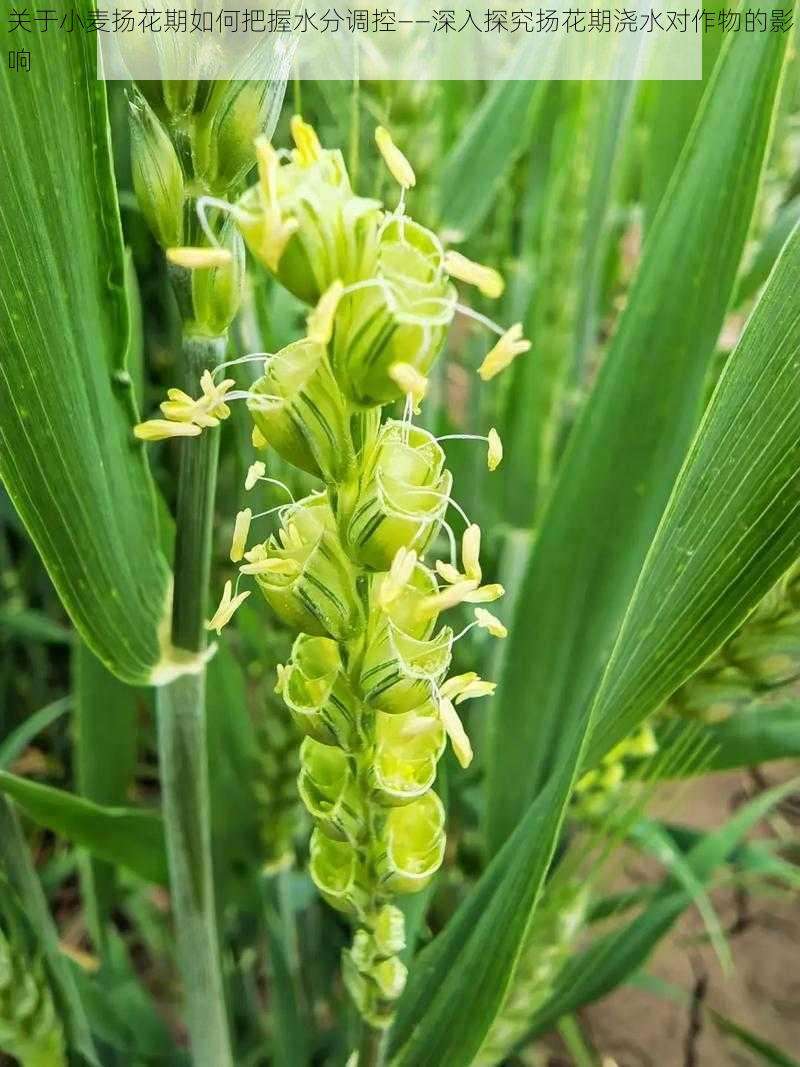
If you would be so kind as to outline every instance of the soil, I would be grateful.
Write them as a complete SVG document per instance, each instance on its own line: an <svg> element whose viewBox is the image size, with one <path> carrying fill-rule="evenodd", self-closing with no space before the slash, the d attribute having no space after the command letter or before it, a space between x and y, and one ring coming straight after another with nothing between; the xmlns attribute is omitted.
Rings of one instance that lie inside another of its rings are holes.
<svg viewBox="0 0 800 1067"><path fill-rule="evenodd" d="M709 1007L800 1061L800 899L768 888L753 892L720 888L709 894L732 953L734 967L726 974L704 935L706 926L696 909L691 909L651 958L646 972L682 991L680 999L627 985L580 1013L582 1027L605 1067L755 1067L772 1061L722 1034L704 1009ZM664 817L702 829L721 825L738 805L759 790L797 774L797 765L773 765L758 774L730 773L708 776L667 792L657 801ZM757 835L796 838L800 819L800 804L795 796L757 830ZM653 877L654 867L637 856L627 859L615 880L615 889ZM547 1057L548 1067L572 1063L562 1049Z"/></svg>

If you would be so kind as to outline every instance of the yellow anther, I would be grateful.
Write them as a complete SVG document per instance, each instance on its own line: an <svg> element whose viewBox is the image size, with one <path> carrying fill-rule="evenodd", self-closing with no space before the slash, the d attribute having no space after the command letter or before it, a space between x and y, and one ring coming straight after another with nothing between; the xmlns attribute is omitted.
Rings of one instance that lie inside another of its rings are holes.
<svg viewBox="0 0 800 1067"><path fill-rule="evenodd" d="M388 372L390 378L406 396L411 396L414 412L419 414L419 406L427 393L428 379L409 363L403 362L398 362L391 365Z"/></svg>
<svg viewBox="0 0 800 1067"><path fill-rule="evenodd" d="M464 601L480 602L482 598L476 601L472 599L481 591L477 588L482 576L479 560L481 537L480 527L476 524L471 524L466 530L462 539L462 561L464 568L464 574L460 573L453 565L442 561L437 561L435 565L438 574L450 585L461 583L471 584L472 588L463 597Z"/></svg>
<svg viewBox="0 0 800 1067"><path fill-rule="evenodd" d="M400 728L397 736L406 739L421 737L435 730L438 725L438 720L431 716L414 716Z"/></svg>
<svg viewBox="0 0 800 1067"><path fill-rule="evenodd" d="M316 306L307 317L307 331L309 339L324 345L328 345L332 336L336 311L342 296L344 287L342 282L337 278L321 296Z"/></svg>
<svg viewBox="0 0 800 1067"><path fill-rule="evenodd" d="M134 434L138 439L146 441L154 441L177 437L198 436L202 431L201 427L192 423L153 419L137 424L134 428Z"/></svg>
<svg viewBox="0 0 800 1067"><path fill-rule="evenodd" d="M494 269L472 261L455 250L449 250L445 253L444 264L445 269L450 276L477 287L484 296L494 299L499 297L503 293L505 286L502 276Z"/></svg>
<svg viewBox="0 0 800 1067"><path fill-rule="evenodd" d="M224 419L230 415L230 409L224 401L227 394L235 384L235 379L225 379L216 384L210 371L205 370L200 381L203 397L198 401L213 418Z"/></svg>
<svg viewBox="0 0 800 1067"><path fill-rule="evenodd" d="M504 587L498 583L491 583L480 587L472 593L465 597L465 602L470 603L485 603L492 602L502 597L505 593Z"/></svg>
<svg viewBox="0 0 800 1067"><path fill-rule="evenodd" d="M225 584L219 605L213 617L205 623L206 629L215 631L219 635L222 629L231 619L236 610L250 594L250 590L233 596L232 584L229 579Z"/></svg>
<svg viewBox="0 0 800 1067"><path fill-rule="evenodd" d="M487 610L482 608L475 608L475 618L477 623L480 628L485 629L493 636L499 638L505 638L508 633L507 629L503 623L495 616Z"/></svg>
<svg viewBox="0 0 800 1067"><path fill-rule="evenodd" d="M252 519L252 512L249 507L237 513L230 552L230 560L236 564L243 558L246 547L246 543L249 532Z"/></svg>
<svg viewBox="0 0 800 1067"><path fill-rule="evenodd" d="M182 390L170 387L167 392L168 400L161 403L160 408L165 417L174 421L192 421L196 408L197 401Z"/></svg>
<svg viewBox="0 0 800 1067"><path fill-rule="evenodd" d="M413 168L406 157L396 145L388 131L384 127L380 126L375 129L375 142L392 177L406 190L415 186L416 180Z"/></svg>
<svg viewBox="0 0 800 1067"><path fill-rule="evenodd" d="M224 248L200 247L173 247L166 250L166 254L168 261L177 266L192 270L226 266L231 262L232 257L230 250Z"/></svg>
<svg viewBox="0 0 800 1067"><path fill-rule="evenodd" d="M624 766L620 763L616 763L601 769L597 783L600 788L607 790L614 790L621 784L625 776Z"/></svg>
<svg viewBox="0 0 800 1067"><path fill-rule="evenodd" d="M204 394L196 400L179 389L169 389L167 394L169 399L161 403L160 408L168 420L176 422L192 423L201 428L211 428L219 425L219 420L227 418L230 414L230 409L224 401L225 395L235 383L233 379L226 379L218 384L214 382L211 372L206 370L201 379L201 387Z"/></svg>
<svg viewBox="0 0 800 1067"><path fill-rule="evenodd" d="M297 561L289 558L261 556L254 559L254 552L247 552L244 557L250 561L239 568L241 574L255 575L272 574L293 578L300 573L301 568Z"/></svg>
<svg viewBox="0 0 800 1067"><path fill-rule="evenodd" d="M503 447L501 439L495 428L490 428L488 435L488 450L487 461L489 472L496 470L502 461L503 457Z"/></svg>
<svg viewBox="0 0 800 1067"><path fill-rule="evenodd" d="M260 254L263 261L272 272L277 271L283 253L291 238L299 226L298 220L293 218L283 220L279 214L266 213L263 222L263 239L260 244Z"/></svg>
<svg viewBox="0 0 800 1067"><path fill-rule="evenodd" d="M496 583L479 586L482 575L479 559L481 538L480 526L472 523L466 530L462 539L462 561L465 573L463 575L452 565L438 560L435 565L438 574L453 588L460 586L463 590L460 600L466 603L484 603L493 601L503 596L505 591L502 585Z"/></svg>
<svg viewBox="0 0 800 1067"><path fill-rule="evenodd" d="M481 531L479 526L474 523L467 527L462 539L462 562L467 579L473 580L477 583L481 582L482 573L479 560L481 540Z"/></svg>
<svg viewBox="0 0 800 1067"><path fill-rule="evenodd" d="M598 778L598 772L595 770L591 770L581 777L575 784L575 792L578 794L582 794L590 789L597 784Z"/></svg>
<svg viewBox="0 0 800 1067"><path fill-rule="evenodd" d="M264 477L266 473L266 464L262 461L255 461L249 467L247 473L244 487L246 492L252 490L260 478Z"/></svg>
<svg viewBox="0 0 800 1067"><path fill-rule="evenodd" d="M530 342L522 337L522 325L518 323L508 329L487 355L477 371L482 380L489 381L509 365L519 355L529 350L531 346Z"/></svg>
<svg viewBox="0 0 800 1067"><path fill-rule="evenodd" d="M474 672L469 672L464 674L449 678L440 688L440 695L459 704L466 700L493 694L496 688L496 683L483 680Z"/></svg>
<svg viewBox="0 0 800 1067"><path fill-rule="evenodd" d="M439 713L446 732L449 738L455 755L462 768L467 768L473 759L473 752L471 744L462 722L453 704L449 699L444 698L439 701Z"/></svg>
<svg viewBox="0 0 800 1067"><path fill-rule="evenodd" d="M462 603L471 592L475 591L477 584L474 580L465 580L456 583L442 590L438 593L424 598L418 606L418 614L424 618L433 616Z"/></svg>
<svg viewBox="0 0 800 1067"><path fill-rule="evenodd" d="M200 380L200 385L205 399L211 401L216 399L221 387L228 388L233 381L232 379L225 379L218 387L215 383L211 370L207 369L203 371Z"/></svg>
<svg viewBox="0 0 800 1067"><path fill-rule="evenodd" d="M404 585L408 583L412 577L417 560L416 550L400 547L396 553L390 568L390 574L393 580Z"/></svg>
<svg viewBox="0 0 800 1067"><path fill-rule="evenodd" d="M658 750L658 743L654 731L649 725L645 724L635 733L627 739L628 745L628 756L639 758L643 758L654 755Z"/></svg>
<svg viewBox="0 0 800 1067"><path fill-rule="evenodd" d="M302 548L303 544L302 537L296 523L290 519L285 526L279 531L279 535L282 545L287 549L297 549Z"/></svg>
<svg viewBox="0 0 800 1067"><path fill-rule="evenodd" d="M290 125L291 133L297 147L293 154L294 161L303 167L309 167L320 158L322 150L318 137L312 126L302 120L302 116L296 115L292 117Z"/></svg>
<svg viewBox="0 0 800 1067"><path fill-rule="evenodd" d="M211 428L219 425L219 420L229 417L230 409L224 402L225 393L236 383L230 378L216 385L209 371L205 371L201 383L204 395L197 399L191 397L180 389L168 389L168 400L161 403L160 409L169 421L185 423L192 423L201 428Z"/></svg>
<svg viewBox="0 0 800 1067"><path fill-rule="evenodd" d="M379 594L379 602L382 609L386 609L397 600L407 586L412 576L417 563L417 555L414 550L400 547L394 557L388 573L381 583Z"/></svg>
<svg viewBox="0 0 800 1067"><path fill-rule="evenodd" d="M446 680L440 688L440 695L447 699L453 699L468 686L479 678L476 672L466 672L464 674L453 676Z"/></svg>
<svg viewBox="0 0 800 1067"><path fill-rule="evenodd" d="M487 681L477 678L462 689L456 698L455 703L460 704L467 700L493 695L496 689L496 683Z"/></svg>
<svg viewBox="0 0 800 1067"><path fill-rule="evenodd" d="M259 256L271 271L276 271L283 253L291 237L298 228L298 222L295 218L282 219L278 188L279 174L279 156L267 138L262 136L256 139L255 145L258 164L261 211L257 243ZM248 224L252 221L248 215L242 213L242 222Z"/></svg>
<svg viewBox="0 0 800 1067"><path fill-rule="evenodd" d="M254 448L261 450L265 449L268 445L268 441L258 427L254 426L251 435L251 442Z"/></svg>
<svg viewBox="0 0 800 1067"><path fill-rule="evenodd" d="M435 568L438 574L449 584L454 584L462 580L462 575L453 565L440 560L435 562Z"/></svg>

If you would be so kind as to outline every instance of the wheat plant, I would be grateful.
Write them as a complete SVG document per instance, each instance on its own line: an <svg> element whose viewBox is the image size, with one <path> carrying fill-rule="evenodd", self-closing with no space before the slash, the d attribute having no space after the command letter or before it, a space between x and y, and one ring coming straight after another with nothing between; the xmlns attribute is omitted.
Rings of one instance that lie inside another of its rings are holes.
<svg viewBox="0 0 800 1067"><path fill-rule="evenodd" d="M726 822L700 834L650 805L671 780L752 768L800 756L798 565L800 557L800 90L795 31L744 35L706 27L702 82L287 83L278 67L272 80L195 78L114 85L96 79L92 39L76 33L55 50L34 26L29 73L0 75L5 128L0 150L0 559L5 600L0 615L0 1051L26 1064L462 1067L531 1062L539 1041L557 1031L575 1063L602 1062L580 1031L583 1011L645 971L652 952L690 907L722 962L732 953L708 893L718 883L784 896L799 888L788 815L797 780L759 788ZM620 895L609 887L631 851L655 856L660 874ZM730 1041L792 1057L737 1020L694 1005Z"/></svg>

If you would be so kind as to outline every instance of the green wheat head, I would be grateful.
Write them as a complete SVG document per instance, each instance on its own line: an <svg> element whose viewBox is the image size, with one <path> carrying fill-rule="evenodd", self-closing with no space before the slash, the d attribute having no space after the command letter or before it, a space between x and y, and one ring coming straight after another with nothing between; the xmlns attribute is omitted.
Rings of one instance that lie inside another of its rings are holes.
<svg viewBox="0 0 800 1067"><path fill-rule="evenodd" d="M546 891L546 897L535 914L521 951L519 960L506 998L474 1062L474 1067L491 1067L501 1062L530 1031L533 1018L551 994L555 980L566 960L576 950L578 938L584 929L589 896L587 886L575 879L556 888L552 887Z"/></svg>
<svg viewBox="0 0 800 1067"><path fill-rule="evenodd" d="M771 590L741 627L700 670L673 694L665 711L717 722L749 704L761 694L786 686L800 677L800 563L796 563Z"/></svg>
<svg viewBox="0 0 800 1067"><path fill-rule="evenodd" d="M341 153L322 148L313 129L296 116L291 125L296 147L285 159L263 139L258 141L259 181L226 209L255 257L295 296L311 305L307 334L275 354L243 357L263 363L263 374L249 390L235 390L235 379L204 374L199 398L171 389L158 418L136 427L141 439L198 435L228 416L232 400L245 400L253 420L253 445L273 449L284 461L318 479L322 488L276 509L278 531L252 545L253 509L237 514L230 557L240 573L235 590L229 581L209 627L219 633L251 590L239 591L240 580L251 577L283 625L296 635L287 664L277 668L276 691L302 735L298 789L313 822L310 872L324 899L354 919L355 937L343 960L344 979L364 1018L376 1027L387 1027L406 978L404 920L393 899L425 887L442 862L445 842L443 806L432 786L448 736L463 767L473 754L455 704L491 693L495 686L470 672L447 678L454 641L473 626L503 638L507 629L484 605L503 595L502 586L481 584L480 532L452 499L452 480L441 441L412 421L427 390L427 375L441 351L455 314L463 311L498 333L499 339L479 368L481 379L491 378L529 347L518 325L506 331L459 304L452 278L470 282L490 297L501 294L504 282L496 272L443 249L437 236L407 215L404 200L416 181L410 165L384 129L376 130L376 142L402 193L395 212L353 193ZM178 258L198 277L224 263L230 253L218 240L212 247L181 249ZM470 605L473 616L459 634L439 617L460 605ZM425 556L442 530L449 534L450 558L426 564ZM501 440L493 429L486 436L466 435L487 443L490 470L502 461ZM460 553L446 515L453 506L467 522ZM267 478L265 462L256 459L247 474L247 492ZM405 399L403 418L381 419L381 408ZM286 747L292 735L281 729L282 768L292 764ZM272 795L283 794L276 762L270 770Z"/></svg>
<svg viewBox="0 0 800 1067"><path fill-rule="evenodd" d="M19 1060L23 1067L60 1067L66 1063L64 1032L55 1007L52 993L43 962L39 957L32 957L25 947L24 939L14 923L14 929L0 928L0 1049Z"/></svg>

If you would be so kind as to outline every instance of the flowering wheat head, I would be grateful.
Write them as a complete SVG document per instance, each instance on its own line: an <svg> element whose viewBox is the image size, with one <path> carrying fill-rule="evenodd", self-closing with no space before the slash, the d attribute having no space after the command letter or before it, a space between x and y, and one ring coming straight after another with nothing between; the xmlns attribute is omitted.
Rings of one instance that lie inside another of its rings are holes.
<svg viewBox="0 0 800 1067"><path fill-rule="evenodd" d="M456 504L442 441L412 421L426 393L428 373L443 347L455 313L472 315L500 336L478 370L488 380L529 347L518 326L505 331L460 304L452 279L470 282L492 298L504 289L500 274L445 249L436 235L406 214L406 196L416 180L411 166L383 129L375 140L402 193L395 211L354 193L340 152L323 149L311 127L296 117L292 124L296 148L280 154L267 142L258 142L259 180L227 209L253 254L291 292L312 306L306 334L277 353L247 357L263 363L261 376L249 390L236 390L234 379L205 374L196 397L171 389L160 418L136 427L140 438L199 434L228 416L233 400L245 401L252 417L254 446L274 449L284 460L319 479L319 490L271 510L276 531L255 543L250 532L261 518L248 507L237 515L230 556L239 569L236 585L229 581L209 627L219 632L251 590L239 590L243 577L252 579L278 617L296 634L288 662L278 667L276 689L304 735L300 751L299 793L314 822L310 857L311 875L325 900L354 919L356 934L342 961L347 985L364 1018L377 1027L387 1026L405 981L403 915L392 901L425 886L443 861L445 813L432 785L448 737L461 766L468 766L473 753L456 705L491 693L495 686L470 672L448 677L454 641L474 626L504 638L506 626L483 605L502 597L502 586L484 583L480 560L481 531ZM483 438L492 471L503 458L500 437L491 429ZM255 460L247 475L246 490L268 480L265 461ZM443 530L451 547L446 559L431 559L431 550ZM402 418L381 418L384 405L405 401ZM464 524L459 547L448 517L452 508ZM450 613L470 611L457 633Z"/></svg>

